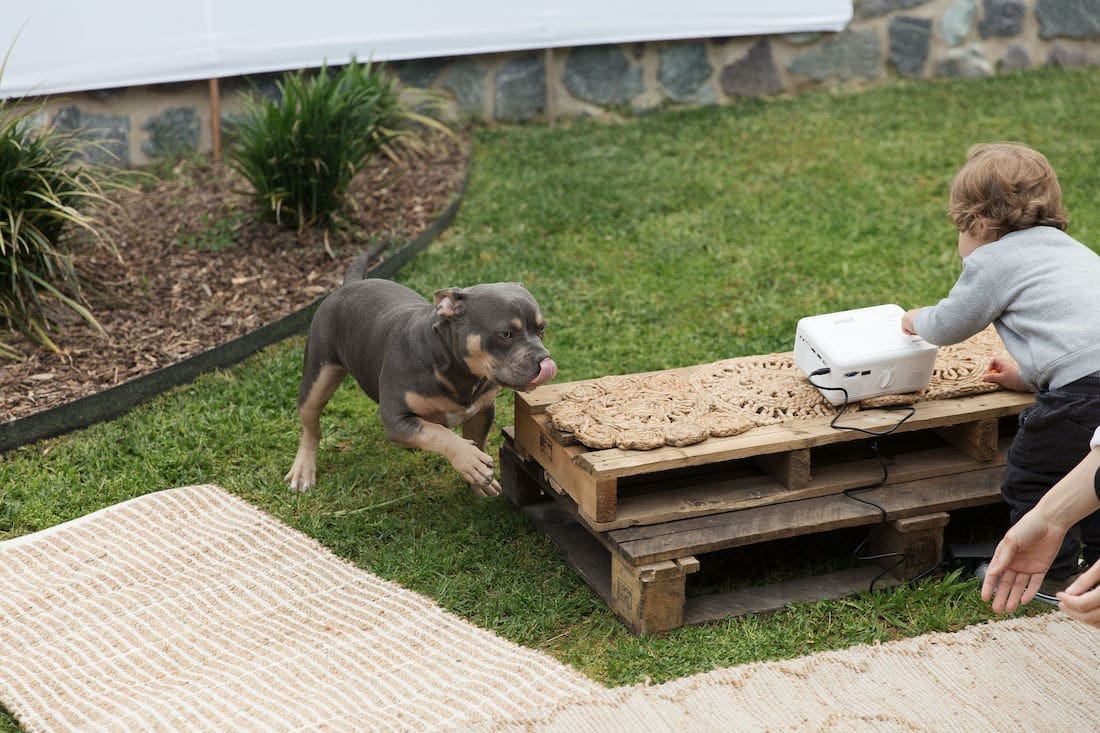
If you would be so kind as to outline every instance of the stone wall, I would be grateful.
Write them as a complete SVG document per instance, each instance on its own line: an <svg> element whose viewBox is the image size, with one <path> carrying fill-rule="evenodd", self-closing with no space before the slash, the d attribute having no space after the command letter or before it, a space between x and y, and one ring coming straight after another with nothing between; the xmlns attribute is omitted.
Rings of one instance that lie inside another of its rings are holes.
<svg viewBox="0 0 1100 733"><path fill-rule="evenodd" d="M809 89L866 86L894 78L919 79L990 76L1043 65L1072 66L1100 63L1100 0L855 0L853 20L843 32L721 38L584 47L401 62L389 65L405 84L445 93L452 101L451 112L457 120L542 121L577 115L611 116L678 104L719 105L741 97L795 93ZM144 165L182 153L209 152L212 148L210 84L206 81L84 93L50 101L46 111L60 125L109 142L105 146L127 165ZM239 91L256 88L271 94L274 76L220 80L218 100L223 121L239 107Z"/></svg>

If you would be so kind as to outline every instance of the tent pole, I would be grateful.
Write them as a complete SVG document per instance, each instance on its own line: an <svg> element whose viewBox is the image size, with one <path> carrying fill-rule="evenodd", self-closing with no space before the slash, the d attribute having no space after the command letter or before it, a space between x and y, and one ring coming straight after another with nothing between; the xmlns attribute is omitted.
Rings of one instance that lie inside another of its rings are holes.
<svg viewBox="0 0 1100 733"><path fill-rule="evenodd" d="M209 83L212 146L212 159L216 162L221 162L221 157L220 112L219 103L220 99L219 86L219 82L217 78L210 78Z"/></svg>
<svg viewBox="0 0 1100 733"><path fill-rule="evenodd" d="M544 51L544 74L545 92L546 96L545 101L547 121L550 127L554 127L556 119L555 96L556 98L555 89L553 83L553 71L554 53L553 48L546 48Z"/></svg>

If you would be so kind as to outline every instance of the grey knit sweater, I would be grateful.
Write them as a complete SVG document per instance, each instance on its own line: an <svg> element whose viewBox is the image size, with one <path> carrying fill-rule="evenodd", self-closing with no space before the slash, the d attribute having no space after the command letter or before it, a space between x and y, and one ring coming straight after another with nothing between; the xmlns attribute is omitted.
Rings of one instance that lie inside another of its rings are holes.
<svg viewBox="0 0 1100 733"><path fill-rule="evenodd" d="M961 342L993 323L1014 360L1019 364L1021 378L1034 389L1057 388L1100 370L1100 256L1056 227L1035 227L1007 234L999 240L980 246L963 260L963 270L949 294L936 305L922 308L914 320L915 331L925 340L938 346Z"/></svg>

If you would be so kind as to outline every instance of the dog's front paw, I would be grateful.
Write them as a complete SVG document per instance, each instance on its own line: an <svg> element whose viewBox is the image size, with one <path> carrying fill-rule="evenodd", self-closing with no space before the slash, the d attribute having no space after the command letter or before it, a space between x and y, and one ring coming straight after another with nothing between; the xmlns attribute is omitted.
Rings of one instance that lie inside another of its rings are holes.
<svg viewBox="0 0 1100 733"><path fill-rule="evenodd" d="M290 490L295 492L302 493L308 492L316 483L316 473L315 464L306 465L296 460L290 471L284 478L287 483Z"/></svg>
<svg viewBox="0 0 1100 733"><path fill-rule="evenodd" d="M302 440L299 445L292 467L284 479L287 483L291 491L301 493L308 492L316 483L316 441Z"/></svg>
<svg viewBox="0 0 1100 733"><path fill-rule="evenodd" d="M481 487L473 489L482 495L496 495L500 493L498 485L494 492L492 486L495 482L493 458L481 450L469 440L461 442L459 449L454 456L450 458L452 465L467 482L473 487Z"/></svg>

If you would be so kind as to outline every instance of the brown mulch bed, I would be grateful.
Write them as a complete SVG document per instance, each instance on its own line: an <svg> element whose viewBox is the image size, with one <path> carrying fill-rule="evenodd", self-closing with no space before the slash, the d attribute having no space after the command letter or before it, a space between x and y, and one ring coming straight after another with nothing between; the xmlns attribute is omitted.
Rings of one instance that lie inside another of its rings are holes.
<svg viewBox="0 0 1100 733"><path fill-rule="evenodd" d="M0 415L4 421L19 419L100 391L168 366L246 334L308 306L340 284L346 267L355 256L369 251L381 258L428 228L457 197L467 172L467 141L443 141L426 158L406 160L401 166L380 158L356 178L349 190L349 210L338 235L310 229L300 235L257 220L255 203L243 192L249 184L224 163L182 164L171 176L135 191L113 195L114 206L104 216L104 228L117 247L117 255L99 247L88 247L73 257L94 313L106 332L106 338L77 318L52 336L62 353L52 352L10 332L0 332L0 339L23 354L20 361L0 361Z"/></svg>

